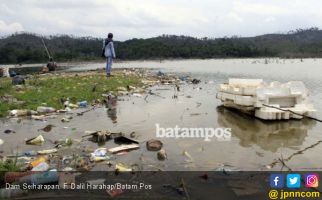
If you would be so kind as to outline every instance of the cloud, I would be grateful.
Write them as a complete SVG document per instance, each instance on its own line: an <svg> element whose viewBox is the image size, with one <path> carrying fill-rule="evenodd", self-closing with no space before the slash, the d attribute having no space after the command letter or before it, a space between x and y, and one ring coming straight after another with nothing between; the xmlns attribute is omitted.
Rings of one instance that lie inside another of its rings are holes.
<svg viewBox="0 0 322 200"><path fill-rule="evenodd" d="M268 33L279 32L285 32L299 28L306 28L310 26L322 27L322 13L319 11L322 6L322 2L318 0L272 0L268 1L264 0L228 0L224 1L220 0L152 0L119 0L115 1L109 0L71 0L67 1L63 0L12 0L8 1L0 0L0 17L1 35L23 30L47 35L54 34L71 34L79 36L84 36L105 37L107 32L113 32L116 40L123 40L133 38L144 38L157 36L163 34L189 35L199 37L219 37L236 35L245 36L250 36Z"/></svg>
<svg viewBox="0 0 322 200"><path fill-rule="evenodd" d="M22 31L24 30L23 26L19 23L15 22L10 24L6 24L5 22L0 20L0 32L6 34L8 34Z"/></svg>

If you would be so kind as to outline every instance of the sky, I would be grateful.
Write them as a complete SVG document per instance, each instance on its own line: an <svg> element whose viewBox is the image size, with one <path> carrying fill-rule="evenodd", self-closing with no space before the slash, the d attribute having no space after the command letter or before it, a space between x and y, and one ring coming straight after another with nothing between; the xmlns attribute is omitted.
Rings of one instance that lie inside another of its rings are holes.
<svg viewBox="0 0 322 200"><path fill-rule="evenodd" d="M17 32L25 31L43 35L66 34L80 36L105 37L109 31L114 34L114 39L122 41L133 38L146 38L158 36L164 34L184 35L196 37L209 37L214 38L228 36L240 36L244 37L253 36L269 33L283 33L301 28L322 27L322 0L316 0L113 0L0 0L0 33L1 37Z"/></svg>

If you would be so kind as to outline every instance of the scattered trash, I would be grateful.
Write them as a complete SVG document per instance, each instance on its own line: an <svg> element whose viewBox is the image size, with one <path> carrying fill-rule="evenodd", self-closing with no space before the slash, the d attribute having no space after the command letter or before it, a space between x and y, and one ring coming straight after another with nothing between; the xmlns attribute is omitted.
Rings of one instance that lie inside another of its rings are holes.
<svg viewBox="0 0 322 200"><path fill-rule="evenodd" d="M54 144L56 144L55 146L56 148L60 148L64 146L71 146L73 143L72 139L68 138L64 139L63 139L55 141Z"/></svg>
<svg viewBox="0 0 322 200"><path fill-rule="evenodd" d="M9 114L11 116L18 117L29 116L38 114L38 112L31 110L11 110Z"/></svg>
<svg viewBox="0 0 322 200"><path fill-rule="evenodd" d="M216 98L221 100L223 106L236 109L240 111L264 120L281 120L309 118L318 121L322 121L315 118L316 110L309 100L309 94L307 89L303 82L299 81L292 81L283 84L277 81L269 83L265 83L262 79L238 79L230 78L226 84L220 84L219 92L216 94Z"/></svg>
<svg viewBox="0 0 322 200"><path fill-rule="evenodd" d="M51 125L48 125L45 127L41 129L38 129L39 132L41 130L45 132L50 132L51 131L53 127L54 127L56 126L49 124Z"/></svg>
<svg viewBox="0 0 322 200"><path fill-rule="evenodd" d="M47 164L49 163L43 162L40 163L36 166L31 169L31 171L46 171L51 167Z"/></svg>
<svg viewBox="0 0 322 200"><path fill-rule="evenodd" d="M41 155L48 154L56 153L57 151L57 149L50 149L46 150L41 150L36 152Z"/></svg>
<svg viewBox="0 0 322 200"><path fill-rule="evenodd" d="M128 90L135 90L136 88L136 87L129 85L127 87Z"/></svg>
<svg viewBox="0 0 322 200"><path fill-rule="evenodd" d="M80 107L76 104L69 103L67 107L72 108L77 108Z"/></svg>
<svg viewBox="0 0 322 200"><path fill-rule="evenodd" d="M29 139L26 141L26 144L35 145L40 145L45 141L42 135L39 135L39 136Z"/></svg>
<svg viewBox="0 0 322 200"><path fill-rule="evenodd" d="M70 119L64 118L62 118L61 121L64 122L70 122Z"/></svg>
<svg viewBox="0 0 322 200"><path fill-rule="evenodd" d="M165 73L161 71L158 71L157 74L157 76L165 76Z"/></svg>
<svg viewBox="0 0 322 200"><path fill-rule="evenodd" d="M153 139L152 139L148 141L147 140L146 146L149 151L157 151L161 150L162 146L163 148L163 143L161 141Z"/></svg>
<svg viewBox="0 0 322 200"><path fill-rule="evenodd" d="M111 158L108 156L101 157L95 156L91 156L90 160L94 162L98 162L105 161L109 160Z"/></svg>
<svg viewBox="0 0 322 200"><path fill-rule="evenodd" d="M75 170L71 167L65 167L65 169L64 167L62 171L66 172L73 171Z"/></svg>
<svg viewBox="0 0 322 200"><path fill-rule="evenodd" d="M0 140L0 144L1 146L4 142L1 138Z"/></svg>
<svg viewBox="0 0 322 200"><path fill-rule="evenodd" d="M118 172L131 172L132 170L133 169L129 167L122 163L117 163L115 167L115 170Z"/></svg>
<svg viewBox="0 0 322 200"><path fill-rule="evenodd" d="M32 115L31 118L35 120L44 121L46 118L46 116L44 115Z"/></svg>
<svg viewBox="0 0 322 200"><path fill-rule="evenodd" d="M124 87L117 87L117 91L126 91L128 90Z"/></svg>
<svg viewBox="0 0 322 200"><path fill-rule="evenodd" d="M121 145L121 146L108 149L108 151L114 154L115 153L117 153L121 151L128 151L138 149L141 147L137 144L131 144L129 145Z"/></svg>
<svg viewBox="0 0 322 200"><path fill-rule="evenodd" d="M110 139L111 139L111 133L108 131L85 131L85 134L87 134L81 137L83 137L92 136L91 141L99 143L104 142Z"/></svg>
<svg viewBox="0 0 322 200"><path fill-rule="evenodd" d="M30 163L30 165L32 168L37 166L41 163L43 162L47 162L49 158L47 157L49 156L41 156L39 157L35 160Z"/></svg>
<svg viewBox="0 0 322 200"><path fill-rule="evenodd" d="M63 156L62 160L62 164L64 165L68 165L69 164L73 161L74 157L72 156Z"/></svg>
<svg viewBox="0 0 322 200"><path fill-rule="evenodd" d="M182 155L187 157L189 160L187 161L192 162L193 160L193 159L191 155L185 150L184 150L182 154Z"/></svg>
<svg viewBox="0 0 322 200"><path fill-rule="evenodd" d="M182 81L187 81L188 80L188 76L181 76L178 78Z"/></svg>
<svg viewBox="0 0 322 200"><path fill-rule="evenodd" d="M131 143L139 144L139 142L131 139L124 136L119 136L114 138L114 142L118 144L133 144Z"/></svg>
<svg viewBox="0 0 322 200"><path fill-rule="evenodd" d="M157 156L158 160L164 161L163 160L167 159L167 155L165 150L164 149L160 149L162 150L158 151Z"/></svg>
<svg viewBox="0 0 322 200"><path fill-rule="evenodd" d="M135 138L136 137L136 133L135 132L131 132L130 135L131 138Z"/></svg>
<svg viewBox="0 0 322 200"><path fill-rule="evenodd" d="M42 113L51 113L56 112L56 109L51 107L48 107L40 106L38 107L37 108L37 112Z"/></svg>
<svg viewBox="0 0 322 200"><path fill-rule="evenodd" d="M201 81L198 79L194 79L190 82L192 82L192 84L199 84Z"/></svg>
<svg viewBox="0 0 322 200"><path fill-rule="evenodd" d="M107 154L107 152L106 148L99 148L97 149L92 153L91 154L90 160L93 161L97 162L109 160L110 159L109 156L105 155Z"/></svg>
<svg viewBox="0 0 322 200"><path fill-rule="evenodd" d="M18 75L19 76L14 76L12 79L12 85L25 85L25 80L22 76Z"/></svg>
<svg viewBox="0 0 322 200"><path fill-rule="evenodd" d="M5 134L16 133L14 130L8 129L4 131Z"/></svg>
<svg viewBox="0 0 322 200"><path fill-rule="evenodd" d="M99 148L97 149L90 155L97 156L101 157L106 156L107 152L106 148Z"/></svg>
<svg viewBox="0 0 322 200"><path fill-rule="evenodd" d="M23 152L23 155L26 156L36 156L38 153L36 151L32 150L31 151L27 151Z"/></svg>
<svg viewBox="0 0 322 200"><path fill-rule="evenodd" d="M132 96L142 98L142 95L138 93L133 93Z"/></svg>
<svg viewBox="0 0 322 200"><path fill-rule="evenodd" d="M88 103L87 101L82 101L78 103L78 106L82 108L83 108L87 107Z"/></svg>

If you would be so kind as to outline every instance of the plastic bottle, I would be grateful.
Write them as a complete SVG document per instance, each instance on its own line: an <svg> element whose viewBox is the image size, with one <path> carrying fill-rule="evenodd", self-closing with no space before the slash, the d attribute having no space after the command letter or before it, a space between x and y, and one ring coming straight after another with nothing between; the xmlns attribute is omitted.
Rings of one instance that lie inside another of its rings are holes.
<svg viewBox="0 0 322 200"><path fill-rule="evenodd" d="M57 149L48 149L46 150L42 150L38 151L37 150L38 154L42 155L45 154L50 154L58 152L57 151Z"/></svg>
<svg viewBox="0 0 322 200"><path fill-rule="evenodd" d="M42 113L51 113L56 111L56 109L51 107L48 107L40 106L38 107L37 108L37 112Z"/></svg>
<svg viewBox="0 0 322 200"><path fill-rule="evenodd" d="M108 160L111 158L108 156L101 157L97 156L91 156L90 160L92 161L99 162Z"/></svg>
<svg viewBox="0 0 322 200"><path fill-rule="evenodd" d="M79 107L83 107L81 108L87 107L88 103L87 101L82 101L78 103Z"/></svg>

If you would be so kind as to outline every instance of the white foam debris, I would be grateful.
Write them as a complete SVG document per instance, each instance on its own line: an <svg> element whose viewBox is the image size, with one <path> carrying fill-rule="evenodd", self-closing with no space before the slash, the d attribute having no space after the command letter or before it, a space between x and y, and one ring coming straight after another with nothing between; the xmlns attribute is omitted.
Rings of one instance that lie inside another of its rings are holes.
<svg viewBox="0 0 322 200"><path fill-rule="evenodd" d="M220 84L220 87L216 97L222 101L224 106L238 109L238 110L252 114L259 118L267 120L272 120L291 119L291 118L300 119L304 117L302 115L311 117L315 117L316 111L313 106L309 101L309 93L303 82L299 81L293 81L283 84L279 82L275 81L268 84L261 79L229 79L228 83L224 84Z"/></svg>

